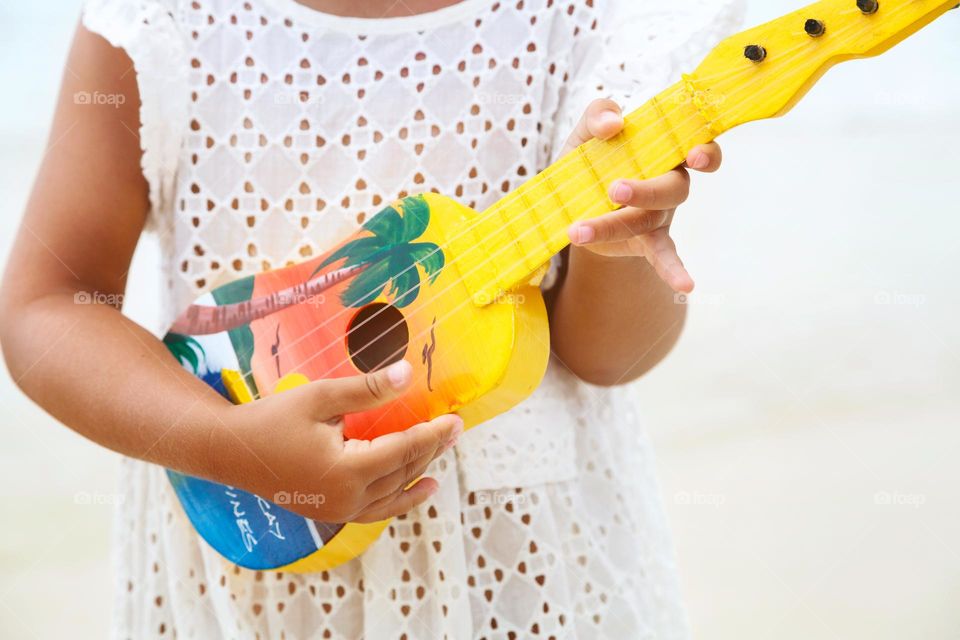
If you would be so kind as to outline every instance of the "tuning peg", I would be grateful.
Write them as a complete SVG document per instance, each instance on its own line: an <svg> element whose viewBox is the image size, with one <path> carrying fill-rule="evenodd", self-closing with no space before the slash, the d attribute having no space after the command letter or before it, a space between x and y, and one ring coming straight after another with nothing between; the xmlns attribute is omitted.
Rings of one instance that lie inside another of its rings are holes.
<svg viewBox="0 0 960 640"><path fill-rule="evenodd" d="M808 19L805 23L805 32L812 37L817 37L822 36L825 32L825 25L822 21L814 19Z"/></svg>
<svg viewBox="0 0 960 640"><path fill-rule="evenodd" d="M755 63L763 62L767 55L765 48L759 45L747 45L744 50L744 56L749 60Z"/></svg>
<svg viewBox="0 0 960 640"><path fill-rule="evenodd" d="M863 14L868 15L876 13L879 9L879 4L878 0L857 0L857 6Z"/></svg>

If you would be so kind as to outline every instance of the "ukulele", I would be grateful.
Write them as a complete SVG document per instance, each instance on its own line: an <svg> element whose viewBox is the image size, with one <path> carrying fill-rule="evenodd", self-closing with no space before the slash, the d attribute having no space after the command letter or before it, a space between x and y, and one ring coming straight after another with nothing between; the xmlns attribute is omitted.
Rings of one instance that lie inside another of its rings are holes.
<svg viewBox="0 0 960 640"><path fill-rule="evenodd" d="M538 284L550 258L568 246L567 227L575 221L603 215L617 208L608 198L607 186L617 178L646 179L666 173L682 163L690 150L745 122L785 115L834 63L881 53L956 6L958 0L825 0L723 41L695 70L626 117L624 131L610 140L587 142L481 213L434 193L406 197L381 211L326 254L312 260L232 281L202 296L179 316L163 339L170 352L185 367L236 404L249 402L315 380L357 375L405 358L414 366L414 384L401 398L379 409L344 416L344 437L371 439L447 413L457 412L469 429L517 405L538 387L549 357L549 324ZM244 491L168 470L168 476L188 518L201 536L229 561L246 568L304 572L329 569L361 554L389 523L319 523L285 509L283 493L270 501Z"/></svg>

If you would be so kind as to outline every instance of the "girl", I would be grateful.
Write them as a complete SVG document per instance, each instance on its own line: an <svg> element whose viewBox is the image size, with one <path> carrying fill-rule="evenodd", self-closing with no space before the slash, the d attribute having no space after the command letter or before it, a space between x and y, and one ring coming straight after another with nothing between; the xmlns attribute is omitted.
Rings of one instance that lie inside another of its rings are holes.
<svg viewBox="0 0 960 640"><path fill-rule="evenodd" d="M686 197L689 179L684 168L647 182L618 180L609 189L622 211L570 228L573 247L556 266L550 295L553 362L539 391L522 406L458 440L462 423L450 415L368 443L342 440L336 416L388 402L410 382L410 367L401 363L364 377L317 382L249 405L233 406L177 366L158 339L103 301L120 300L131 255L144 227L154 230L162 243L166 325L197 295L238 277L318 255L387 203L405 194L437 189L481 211L560 155L592 137L609 138L622 128L619 103L634 106L676 77L737 21L736 0L689 0L662 8L656 0L149 0L88 0L69 58L51 139L5 276L1 332L7 364L25 392L73 430L124 455L117 541L116 637L361 638L580 637L673 638L686 636L667 531L648 452L629 399L607 388L634 380L663 358L679 335L685 311L673 295L693 288L668 233L675 209ZM163 466L268 496L299 491L327 495L323 504L293 506L302 514L328 521L370 521L400 516L362 557L331 571L305 575L248 571L228 564L194 534L165 480ZM710 172L719 166L719 149L709 144L690 152L687 167Z"/></svg>

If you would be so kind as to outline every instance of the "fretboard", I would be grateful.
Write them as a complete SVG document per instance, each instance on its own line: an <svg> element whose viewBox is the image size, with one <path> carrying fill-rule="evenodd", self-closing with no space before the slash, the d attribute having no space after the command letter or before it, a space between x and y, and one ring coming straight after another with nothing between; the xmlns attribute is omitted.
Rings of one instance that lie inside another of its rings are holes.
<svg viewBox="0 0 960 640"><path fill-rule="evenodd" d="M687 77L625 117L625 126L620 134L606 141L591 140L563 157L456 231L449 244L456 253L458 270L475 301L483 305L529 279L543 264L569 244L567 230L571 223L605 214L619 207L609 200L608 189L612 182L620 178L647 179L664 174L684 162L688 152L697 145L711 141L721 133L711 116L712 111Z"/></svg>

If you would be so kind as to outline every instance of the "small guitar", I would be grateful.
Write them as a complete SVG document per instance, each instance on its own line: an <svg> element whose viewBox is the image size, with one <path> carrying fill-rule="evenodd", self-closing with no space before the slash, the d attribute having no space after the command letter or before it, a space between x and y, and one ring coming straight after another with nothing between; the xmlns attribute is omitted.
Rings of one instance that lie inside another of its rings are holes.
<svg viewBox="0 0 960 640"><path fill-rule="evenodd" d="M689 150L745 122L782 115L792 108L828 68L841 61L880 54L957 5L957 0L825 0L721 42L697 69L626 117L624 131L611 140L586 143L480 214L436 193L407 197L384 209L328 253L307 262L230 282L201 297L176 320L163 340L179 362L235 403L243 403L315 380L355 375L404 358L414 365L414 384L402 398L381 409L346 416L344 433L347 438L373 438L446 413L457 412L471 428L518 404L536 388L547 366L549 335L544 304L537 285L548 260L568 245L566 229L572 222L605 214L617 208L608 198L607 187L616 178L645 179L664 174L683 162ZM265 499L234 488L167 471L187 515L200 535L229 561L248 568L314 571L330 568L361 554L388 524L323 523L309 520Z"/></svg>

